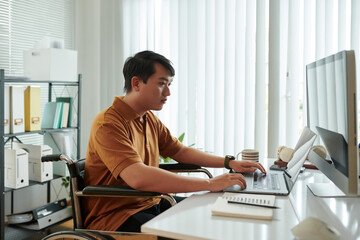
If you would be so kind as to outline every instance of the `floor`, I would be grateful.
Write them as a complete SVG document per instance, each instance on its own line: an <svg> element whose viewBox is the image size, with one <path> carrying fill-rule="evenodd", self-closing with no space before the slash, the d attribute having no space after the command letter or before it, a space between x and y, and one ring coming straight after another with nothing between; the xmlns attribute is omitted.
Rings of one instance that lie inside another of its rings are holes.
<svg viewBox="0 0 360 240"><path fill-rule="evenodd" d="M18 227L10 225L6 226L5 231L5 239L28 240L40 240L44 237L52 233L60 231L68 231L73 229L73 221L71 218L70 220L63 222L63 223L45 230L37 231L25 229Z"/></svg>
<svg viewBox="0 0 360 240"><path fill-rule="evenodd" d="M49 229L41 231L37 231L29 230L17 227L7 226L5 232L5 239L8 240L40 240L45 237L55 232L64 231L69 231L73 230L73 220L71 219ZM109 232L101 232L97 239L103 239L126 240L170 240L172 239L152 235L137 233L131 233ZM66 240L71 240L74 238L66 238ZM97 235L94 236L97 237Z"/></svg>

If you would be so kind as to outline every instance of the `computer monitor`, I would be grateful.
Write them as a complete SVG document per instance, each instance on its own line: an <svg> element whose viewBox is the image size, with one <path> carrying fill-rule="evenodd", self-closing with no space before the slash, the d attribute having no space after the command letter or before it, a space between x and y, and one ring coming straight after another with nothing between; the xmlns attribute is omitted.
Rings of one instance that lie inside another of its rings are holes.
<svg viewBox="0 0 360 240"><path fill-rule="evenodd" d="M355 56L354 51L342 51L333 55L324 58L307 65L306 70L307 96L307 126L314 132L318 134L320 140L319 144L325 145L334 164L330 164L321 157L314 151L310 151L309 156L309 160L333 182L342 192L339 191L335 188L331 189L331 183L327 186L312 184L309 186L315 195L359 195L358 184L359 180L358 175L358 167L357 114L356 73Z"/></svg>

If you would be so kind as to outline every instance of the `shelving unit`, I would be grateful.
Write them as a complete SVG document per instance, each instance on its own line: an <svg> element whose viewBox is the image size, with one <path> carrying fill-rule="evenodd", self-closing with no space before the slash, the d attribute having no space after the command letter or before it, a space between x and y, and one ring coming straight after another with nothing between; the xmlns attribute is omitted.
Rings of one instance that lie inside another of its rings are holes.
<svg viewBox="0 0 360 240"><path fill-rule="evenodd" d="M18 137L22 136L39 134L44 135L47 133L56 132L60 132L68 130L76 131L76 156L78 160L80 157L80 136L81 130L80 126L81 118L81 75L78 75L78 82L56 81L36 81L25 79L6 79L4 70L0 69L0 97L1 95L0 104L0 172L0 190L1 194L0 199L0 239L5 239L5 233L6 229L5 224L5 193L14 191L9 188L5 188L4 169L4 150L5 144L9 141L18 140ZM4 134L4 116L5 106L4 91L6 83L11 84L36 85L42 84L46 84L48 88L48 101L52 101L54 88L56 86L72 86L77 87L77 122L77 126L73 127L64 128L58 129L45 129L38 131L9 134ZM31 181L30 186L37 184L47 184L47 202L50 202L50 181L44 182L43 183ZM54 178L58 177L62 176L54 176ZM13 197L11 197L11 201L13 201Z"/></svg>

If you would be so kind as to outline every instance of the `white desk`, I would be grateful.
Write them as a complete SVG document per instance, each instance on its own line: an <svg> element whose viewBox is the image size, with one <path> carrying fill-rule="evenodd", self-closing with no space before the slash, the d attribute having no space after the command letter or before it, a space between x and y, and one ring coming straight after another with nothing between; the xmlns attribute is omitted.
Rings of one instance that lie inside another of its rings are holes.
<svg viewBox="0 0 360 240"><path fill-rule="evenodd" d="M291 193L288 197L283 197L277 196L276 203L280 208L274 211L273 221L255 220L240 218L220 217L211 215L211 206L222 193L209 193L195 194L186 199L143 225L141 229L143 233L149 233L165 237L179 239L245 239L249 240L254 239L295 239L290 230L302 220L309 216L313 216L319 218L328 224L335 227L341 234L341 239L353 239L360 240L360 198L317 198L309 191L306 184L312 182L330 182L319 170L307 170L300 175Z"/></svg>
<svg viewBox="0 0 360 240"><path fill-rule="evenodd" d="M354 240L360 240L360 197L348 197L326 198L322 198L314 196L307 186L308 183L328 183L330 182L328 178L320 172L315 170L308 170L299 176L299 178L289 196L289 199L293 206L294 210L298 217L299 221L303 220L307 217L312 216L318 218L337 229L341 235L341 239Z"/></svg>
<svg viewBox="0 0 360 240"><path fill-rule="evenodd" d="M284 226L295 226L298 222L297 218L287 197L277 197L276 203L281 209L274 210L273 221L258 220L254 220L242 218L235 218L215 216L211 216L211 207L217 197L222 195L222 193L205 193L200 195L195 194L186 199L143 225L141 229L143 232L171 238L180 239L249 239L292 239L293 237L288 227L284 228Z"/></svg>

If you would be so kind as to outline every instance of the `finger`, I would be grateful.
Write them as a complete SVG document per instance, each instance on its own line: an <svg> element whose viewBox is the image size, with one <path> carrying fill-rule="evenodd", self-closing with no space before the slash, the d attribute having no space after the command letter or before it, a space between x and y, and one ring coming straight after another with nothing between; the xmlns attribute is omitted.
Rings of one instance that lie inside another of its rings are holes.
<svg viewBox="0 0 360 240"><path fill-rule="evenodd" d="M262 173L266 174L266 171L264 167L259 163L258 164L258 168Z"/></svg>
<svg viewBox="0 0 360 240"><path fill-rule="evenodd" d="M235 176L232 176L236 182L236 184L240 185L243 189L246 188L246 182L245 177L241 174L231 174Z"/></svg>
<svg viewBox="0 0 360 240"><path fill-rule="evenodd" d="M251 161L247 161L245 165L245 167L255 167L261 171L262 173L266 174L266 170L265 169L260 163Z"/></svg>
<svg viewBox="0 0 360 240"><path fill-rule="evenodd" d="M246 181L244 176L242 174L238 173L234 174L229 174L232 180L233 179L240 179L245 182Z"/></svg>
<svg viewBox="0 0 360 240"><path fill-rule="evenodd" d="M258 169L251 167L253 168L243 168L243 172L250 172L251 173L256 171Z"/></svg>
<svg viewBox="0 0 360 240"><path fill-rule="evenodd" d="M240 179L238 182L238 185L243 189L247 188L246 187L246 180L244 179L245 180Z"/></svg>

